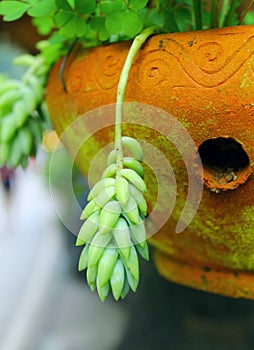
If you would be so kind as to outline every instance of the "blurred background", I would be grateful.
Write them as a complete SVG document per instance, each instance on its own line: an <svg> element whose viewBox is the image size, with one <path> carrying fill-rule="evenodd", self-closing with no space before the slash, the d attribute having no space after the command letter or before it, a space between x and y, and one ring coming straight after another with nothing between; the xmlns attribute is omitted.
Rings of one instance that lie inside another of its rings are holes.
<svg viewBox="0 0 254 350"><path fill-rule="evenodd" d="M152 261L152 248L150 263L141 263L141 282L136 294L129 295L124 301L116 302L110 297L102 304L96 293L92 293L86 284L85 274L76 272L80 250L75 244L76 237L62 224L53 205L48 180L50 157L50 144L45 144L35 162L31 161L26 171L19 169L9 175L7 182L3 175L0 187L0 350L151 350L155 349L194 350L250 350L254 349L254 302L249 300L236 300L206 293L173 284L159 276ZM10 23L0 22L0 71L18 78L23 72L19 69L11 65L12 58L23 51L34 52L34 44L39 38L25 16L21 21ZM71 161L63 149L60 149L54 169L58 169L51 178L55 200L61 208L61 213L66 213L71 219L73 225L80 225L79 216L65 192L65 172ZM73 173L73 184L80 205L84 205L87 188L86 180L74 168Z"/></svg>

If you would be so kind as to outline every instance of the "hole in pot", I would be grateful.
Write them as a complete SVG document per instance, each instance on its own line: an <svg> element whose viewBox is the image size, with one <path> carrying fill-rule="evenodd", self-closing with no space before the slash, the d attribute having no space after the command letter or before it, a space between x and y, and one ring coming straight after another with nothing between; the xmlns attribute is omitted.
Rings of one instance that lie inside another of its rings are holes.
<svg viewBox="0 0 254 350"><path fill-rule="evenodd" d="M223 190L233 189L246 182L251 173L249 157L240 143L234 139L229 137L219 137L217 138L209 139L205 141L200 145L198 150L204 169L204 183L209 189L215 192L219 192Z"/></svg>

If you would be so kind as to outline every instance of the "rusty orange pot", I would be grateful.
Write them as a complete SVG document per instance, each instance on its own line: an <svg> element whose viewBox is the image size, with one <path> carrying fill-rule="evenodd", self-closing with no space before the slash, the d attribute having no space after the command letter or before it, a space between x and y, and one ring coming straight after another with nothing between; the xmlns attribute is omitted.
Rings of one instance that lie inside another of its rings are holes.
<svg viewBox="0 0 254 350"><path fill-rule="evenodd" d="M149 241L155 248L155 262L161 274L172 281L207 291L234 297L254 298L254 179L252 175L254 158L254 25L219 29L159 35L150 38L137 55L131 71L126 93L126 101L136 101L158 107L170 113L182 123L190 134L200 154L204 167L203 181L205 185L200 204L196 214L189 226L180 234L175 234L175 227L186 198L188 189L185 166L163 136L161 137L155 132L133 127L126 129L125 133L150 142L161 150L169 160L174 170L178 185L177 199L172 214L163 227ZM73 53L66 67L64 76L68 87L65 93L59 78L59 61L53 68L48 81L47 101L51 117L57 131L60 135L71 122L84 113L103 105L114 103L119 75L130 45L129 41ZM82 172L87 175L90 162L99 149L113 139L112 128L103 128L86 142L77 155L76 161ZM90 127L84 121L84 129L78 128L63 141L69 151L77 136L81 134ZM147 198L151 206L156 192L152 175L148 170L146 180L153 187ZM159 116L153 115L153 123L158 126L161 122ZM106 116L95 118L94 123L100 125Z"/></svg>

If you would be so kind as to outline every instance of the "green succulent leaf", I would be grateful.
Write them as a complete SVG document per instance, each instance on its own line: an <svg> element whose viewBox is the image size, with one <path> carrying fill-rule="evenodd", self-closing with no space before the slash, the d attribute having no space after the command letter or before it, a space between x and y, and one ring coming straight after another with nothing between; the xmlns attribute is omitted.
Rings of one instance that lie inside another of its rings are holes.
<svg viewBox="0 0 254 350"><path fill-rule="evenodd" d="M15 64L23 66L27 68L23 76L21 81L9 79L3 80L1 84L0 101L1 124L0 143L0 162L1 166L6 165L12 169L18 166L26 167L28 163L28 159L30 155L35 155L38 145L41 141L43 126L42 120L40 114L40 104L42 100L45 81L45 75L49 71L49 66L45 60L39 56L32 56L28 54L23 54L15 59Z"/></svg>

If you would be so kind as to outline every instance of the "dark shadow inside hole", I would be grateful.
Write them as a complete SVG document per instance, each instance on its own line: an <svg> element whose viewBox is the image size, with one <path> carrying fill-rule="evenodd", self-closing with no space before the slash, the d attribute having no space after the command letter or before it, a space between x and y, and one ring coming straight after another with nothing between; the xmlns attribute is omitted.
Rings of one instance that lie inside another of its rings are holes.
<svg viewBox="0 0 254 350"><path fill-rule="evenodd" d="M247 154L244 150L241 144L232 138L218 137L219 138L209 139L203 142L200 146L198 150L203 166L207 168L211 168L222 171L228 171L229 169L234 171L238 171L248 166L250 162Z"/></svg>

